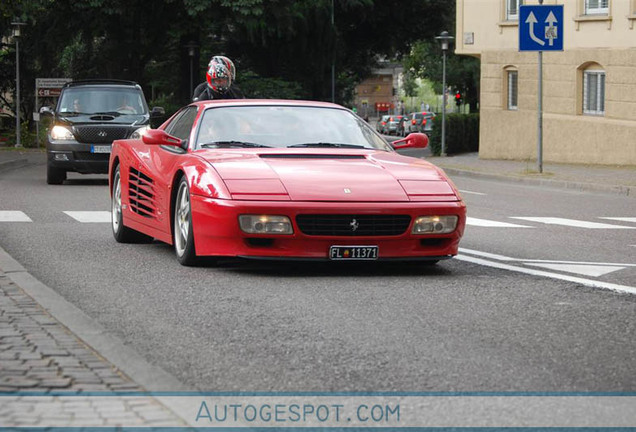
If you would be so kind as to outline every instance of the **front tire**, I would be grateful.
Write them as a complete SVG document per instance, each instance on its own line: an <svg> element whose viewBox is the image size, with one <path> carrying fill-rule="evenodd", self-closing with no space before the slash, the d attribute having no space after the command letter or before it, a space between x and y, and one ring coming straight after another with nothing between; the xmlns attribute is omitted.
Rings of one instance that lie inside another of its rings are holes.
<svg viewBox="0 0 636 432"><path fill-rule="evenodd" d="M179 183L174 209L173 238L174 247L178 262L185 266L195 266L199 261L196 255L193 232L192 215L189 188L186 178L182 177Z"/></svg>
<svg viewBox="0 0 636 432"><path fill-rule="evenodd" d="M53 167L47 162L47 184L52 185L59 185L63 183L67 178L67 174L66 170L58 168Z"/></svg>
<svg viewBox="0 0 636 432"><path fill-rule="evenodd" d="M121 200L121 183L120 168L118 164L116 168L113 183L113 190L111 200L111 223L113 235L116 241L120 243L145 243L153 241L151 237L137 231L127 227L124 225Z"/></svg>

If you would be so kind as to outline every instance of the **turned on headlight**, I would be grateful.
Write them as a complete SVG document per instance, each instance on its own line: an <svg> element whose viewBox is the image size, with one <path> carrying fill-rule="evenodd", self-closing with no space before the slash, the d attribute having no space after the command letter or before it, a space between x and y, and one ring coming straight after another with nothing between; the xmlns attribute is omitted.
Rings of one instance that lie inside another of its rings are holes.
<svg viewBox="0 0 636 432"><path fill-rule="evenodd" d="M413 225L412 234L445 234L454 231L457 225L458 217L454 215L449 215L445 216L421 216L416 218Z"/></svg>
<svg viewBox="0 0 636 432"><path fill-rule="evenodd" d="M239 218L240 227L243 232L250 234L293 234L293 230L291 222L287 216L265 215L240 215Z"/></svg>

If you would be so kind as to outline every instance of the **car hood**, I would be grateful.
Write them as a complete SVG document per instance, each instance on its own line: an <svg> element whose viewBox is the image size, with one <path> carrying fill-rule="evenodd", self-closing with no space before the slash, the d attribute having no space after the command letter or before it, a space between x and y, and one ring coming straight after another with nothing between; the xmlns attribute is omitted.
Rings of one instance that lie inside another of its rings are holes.
<svg viewBox="0 0 636 432"><path fill-rule="evenodd" d="M459 201L454 188L440 169L421 159L403 156L393 152L334 149L258 149L258 151L233 150L203 150L197 153L214 167L227 186L234 199L279 199L299 201L407 202L412 201Z"/></svg>

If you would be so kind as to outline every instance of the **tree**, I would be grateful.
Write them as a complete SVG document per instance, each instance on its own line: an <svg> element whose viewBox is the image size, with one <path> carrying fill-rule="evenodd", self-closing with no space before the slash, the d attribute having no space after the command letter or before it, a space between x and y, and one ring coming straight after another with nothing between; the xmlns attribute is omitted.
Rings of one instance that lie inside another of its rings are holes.
<svg viewBox="0 0 636 432"><path fill-rule="evenodd" d="M331 100L332 64L335 68L337 102L349 104L355 85L367 76L380 58L397 58L409 53L414 40L434 38L453 11L447 0L238 0L170 0L143 2L123 0L4 0L0 4L0 36L9 37L12 18L18 15L26 24L21 42L21 69L23 118L30 119L33 106L35 77L104 78L130 79L140 83L149 98L153 95L174 106L182 105L190 101L190 58L185 47L191 40L201 47L193 59L195 75L202 81L207 62L212 55L225 54L236 61L238 73L238 84L258 95L282 94L288 97ZM10 43L0 49L0 94L13 94L15 86L13 51Z"/></svg>
<svg viewBox="0 0 636 432"><path fill-rule="evenodd" d="M471 112L477 112L479 93L480 67L479 60L475 58L455 55L451 52L447 52L447 64L446 73L447 85L455 91L461 92L464 102L470 105ZM435 83L437 92L442 94L442 51L437 41L433 40L415 42L409 56L404 58L404 67L408 70L414 70L417 76L428 79Z"/></svg>

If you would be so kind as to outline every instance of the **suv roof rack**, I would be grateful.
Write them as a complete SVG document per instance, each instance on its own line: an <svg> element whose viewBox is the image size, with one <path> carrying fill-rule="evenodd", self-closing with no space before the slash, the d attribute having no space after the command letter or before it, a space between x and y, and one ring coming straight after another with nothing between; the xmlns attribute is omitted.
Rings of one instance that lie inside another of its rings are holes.
<svg viewBox="0 0 636 432"><path fill-rule="evenodd" d="M105 84L128 85L138 85L138 83L133 81L126 80L112 79L82 79L84 80L79 80L68 82L63 87L71 87L76 85L97 84Z"/></svg>

